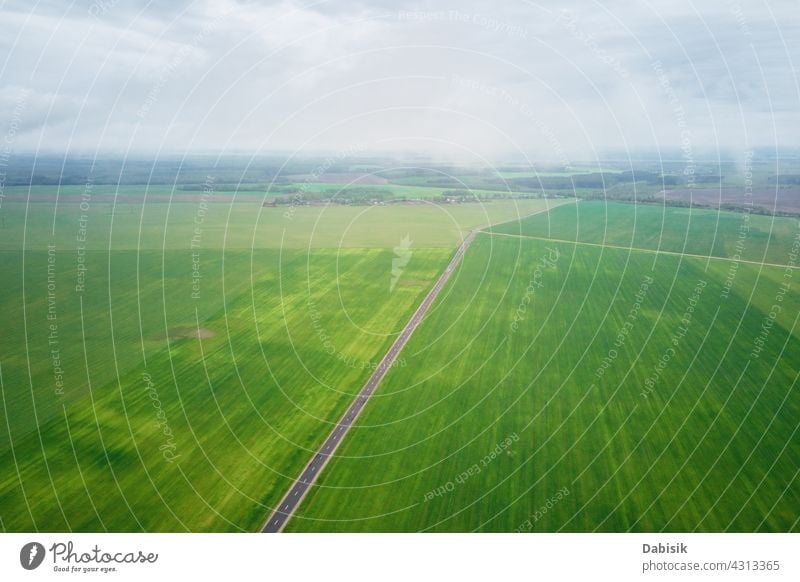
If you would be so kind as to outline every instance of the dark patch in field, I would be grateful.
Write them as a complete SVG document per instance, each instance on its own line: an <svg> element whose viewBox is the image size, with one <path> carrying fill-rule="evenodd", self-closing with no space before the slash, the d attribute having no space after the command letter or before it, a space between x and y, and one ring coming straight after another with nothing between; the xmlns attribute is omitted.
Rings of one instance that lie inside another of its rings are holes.
<svg viewBox="0 0 800 582"><path fill-rule="evenodd" d="M198 339L206 339L214 337L217 335L214 331L204 328L180 327L172 328L167 335L161 334L155 339L162 340L167 338L174 340L191 338Z"/></svg>

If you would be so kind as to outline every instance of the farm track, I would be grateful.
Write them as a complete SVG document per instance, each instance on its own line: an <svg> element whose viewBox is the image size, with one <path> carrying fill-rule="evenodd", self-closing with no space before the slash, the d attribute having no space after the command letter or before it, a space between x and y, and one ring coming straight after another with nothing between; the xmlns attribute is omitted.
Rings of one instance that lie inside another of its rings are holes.
<svg viewBox="0 0 800 582"><path fill-rule="evenodd" d="M654 254L660 254L681 257L689 257L701 259L734 262L749 264L765 267L775 267L789 269L800 269L800 265L790 265L784 264L763 262L741 259L735 259L728 257L695 254L653 249L648 249L636 247L629 247L600 243L593 243L527 235L519 235L507 233L489 232L483 232L491 236L501 236L514 238L538 240L559 243L627 251Z"/></svg>

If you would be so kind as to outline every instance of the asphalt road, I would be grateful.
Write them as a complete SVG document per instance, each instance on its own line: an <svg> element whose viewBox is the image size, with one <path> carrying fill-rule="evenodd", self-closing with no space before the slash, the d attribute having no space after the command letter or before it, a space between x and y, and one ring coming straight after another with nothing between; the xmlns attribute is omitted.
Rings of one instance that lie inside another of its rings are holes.
<svg viewBox="0 0 800 582"><path fill-rule="evenodd" d="M441 291L477 234L477 229L470 232L458 248L451 261L390 348L348 409L307 465L262 528L262 532L269 533L280 532L291 517L338 447L373 393Z"/></svg>

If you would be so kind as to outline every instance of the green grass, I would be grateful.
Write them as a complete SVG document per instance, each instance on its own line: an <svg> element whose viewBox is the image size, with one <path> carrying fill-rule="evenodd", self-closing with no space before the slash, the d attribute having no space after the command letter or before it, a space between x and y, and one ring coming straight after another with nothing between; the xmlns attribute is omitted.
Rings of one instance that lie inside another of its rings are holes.
<svg viewBox="0 0 800 582"><path fill-rule="evenodd" d="M0 433L0 517L7 530L215 531L256 530L352 398L440 272L464 233L490 221L507 220L546 208L545 200L445 206L330 207L262 208L259 203L209 204L205 210L197 203L94 203L84 209L64 196L61 203L3 203L0 233L0 266L4 273L0 351L2 426ZM394 248L409 234L412 256L395 287L390 289ZM48 282L54 284L57 343L49 343ZM55 382L51 349L57 349L64 380L63 395ZM154 384L160 405L154 409L143 374ZM193 295L194 259L200 263L199 293ZM86 266L84 286L79 290L78 265ZM166 418L171 436L164 435L157 414ZM165 460L163 449L179 455L175 463ZM201 216L196 249L190 246ZM210 337L190 336L200 326Z"/></svg>
<svg viewBox="0 0 800 582"><path fill-rule="evenodd" d="M396 183L384 184L361 184L357 183L351 184L307 182L309 183L293 183L289 187L299 188L309 192L318 192L325 193L336 198L348 198L348 189L365 189L390 195L396 198L421 199L435 199L443 196L445 192L460 188L474 197L490 197L497 194L499 190L483 189L472 189L467 186L455 187L432 186ZM501 193L508 190L500 190ZM284 188L281 184L280 189Z"/></svg>
<svg viewBox="0 0 800 582"><path fill-rule="evenodd" d="M209 249L293 248L394 248L408 234L415 248L454 248L468 231L478 226L512 220L568 202L568 200L508 200L465 204L422 204L374 206L328 206L268 207L246 202L209 204L205 210L197 203L108 204L92 204L85 212L76 203L38 203L29 205L5 202L2 207L3 222L0 226L0 250L45 249L52 243L65 252L77 250L81 216L86 215L86 248L90 250L163 249L189 249L200 219L198 246Z"/></svg>
<svg viewBox="0 0 800 582"><path fill-rule="evenodd" d="M493 230L499 233L562 239L566 240L719 257L733 257L738 254L744 260L782 264L787 264L793 240L800 232L800 221L795 219L708 210L590 201L556 209L550 213L503 225ZM740 232L743 233L743 245L737 249Z"/></svg>
<svg viewBox="0 0 800 582"><path fill-rule="evenodd" d="M86 249L76 240L82 212L77 204L31 204L27 211L23 203L3 203L0 236L0 267L4 272L1 306L0 371L2 394L0 401L0 517L6 530L217 531L256 530L364 381L442 270L464 232L489 220L506 219L543 208L543 202L450 206L297 208L289 219L284 211L250 204L212 204L205 214L198 250L189 248L199 206L194 203L126 205L92 204L88 212ZM412 237L411 259L394 288L390 289L395 248L407 233ZM49 344L48 244L54 244L52 275L58 343ZM64 379L63 394L57 393L50 350L57 348ZM200 262L199 294L193 296L193 251ZM169 463L160 449L172 438L178 461ZM160 406L153 408L143 374L154 384ZM79 258L87 268L83 290L77 290ZM158 426L161 409L172 437ZM190 337L199 325L210 337Z"/></svg>
<svg viewBox="0 0 800 582"><path fill-rule="evenodd" d="M455 187L430 186L423 183L402 183L374 184L302 181L296 182L221 184L210 183L209 190L218 195L235 195L241 201L253 201L260 202L276 197L291 197L294 192L299 191L307 193L323 194L337 198L347 198L349 189L360 191L367 190L397 198L422 199L436 199ZM94 185L87 192L92 198L114 196L119 203L124 203L132 197L140 198L146 194L151 203L162 201L171 195L182 196L191 195L198 196L204 193L202 184L196 185ZM32 201L36 204L43 196L52 197L58 194L60 200L65 202L74 201L87 193L86 185L65 185L58 187L47 185L34 185L32 186L8 186L4 192L7 196L24 197L30 196ZM500 192L508 192L508 189L493 189L469 188L471 176L467 175L465 185L460 187L474 196L483 197L490 197ZM528 172L514 173L508 177L528 177L537 175ZM540 173L539 176L560 176L560 173Z"/></svg>
<svg viewBox="0 0 800 582"><path fill-rule="evenodd" d="M770 306L777 302L784 269L740 265L728 299L722 299L729 263L480 234L446 291L404 350L409 366L391 371L288 528L292 531L753 531L799 531L800 488L796 479L800 458L797 433L800 402L796 386L800 360L800 337L792 333L800 307L796 294L784 294L783 308L758 358L751 355ZM625 340L614 346L646 277L653 277ZM685 336L672 344L699 281L706 282ZM675 350L649 392L645 387L668 348ZM538 283L523 314L518 314L533 276ZM553 256L558 249L556 265L535 271L543 256ZM596 373L612 348L618 353L603 374ZM515 434L518 440L491 458L496 446ZM575 212L566 206L554 214Z"/></svg>
<svg viewBox="0 0 800 582"><path fill-rule="evenodd" d="M0 519L8 531L255 531L338 419L469 230L565 204L549 213L497 227L496 232L730 257L743 215L570 201L512 200L460 205L312 206L266 208L254 202L214 203L205 208L196 250L190 247L201 208L197 203L91 203L88 210L64 199L61 204L4 202L0 210L0 268L4 274L0 316ZM482 233L401 356L405 366L391 371L288 529L326 531L507 531L517 528L565 486L570 492L531 526L539 531L797 530L798 400L794 389L800 362L799 298L787 293L759 358L752 357L753 346L785 280L783 269L740 264L731 279L731 263ZM743 258L785 263L798 228L795 220L752 216ZM708 281L688 333L647 397L640 394L676 330L698 278ZM55 393L48 314L48 245L53 245L58 344L65 382L63 395ZM644 276L655 278L629 336L603 377L594 374L613 345ZM466 472L512 434L516 441L443 496L429 494ZM395 248L408 235L413 255L396 286L389 290ZM560 252L555 266L542 269L525 313L520 312L535 264L555 248ZM193 249L201 266L200 292L192 297ZM76 291L79 258L87 267L84 290ZM61 189L65 198L78 196L83 187ZM75 239L86 220L86 246ZM733 284L727 300L721 292L726 278Z"/></svg>
<svg viewBox="0 0 800 582"><path fill-rule="evenodd" d="M0 434L0 509L7 530L150 531L219 531L256 529L346 406L369 372L362 362L376 362L446 263L450 249L416 249L394 291L389 290L393 253L389 250L319 250L315 252L267 250L203 252L201 298L192 300L189 252L118 251L108 254L90 253L91 284L83 295L83 319L78 297L57 272L58 340L66 382L63 396L56 395L47 339L45 252L26 252L26 310L10 307L21 302L20 277L14 275L4 287L2 365L2 430ZM1 253L5 273L20 275L20 253ZM150 375L161 405L153 407L143 374ZM169 463L162 455L172 437L178 459ZM185 337L198 327L215 334L208 338ZM157 420L162 409L172 436L163 434Z"/></svg>

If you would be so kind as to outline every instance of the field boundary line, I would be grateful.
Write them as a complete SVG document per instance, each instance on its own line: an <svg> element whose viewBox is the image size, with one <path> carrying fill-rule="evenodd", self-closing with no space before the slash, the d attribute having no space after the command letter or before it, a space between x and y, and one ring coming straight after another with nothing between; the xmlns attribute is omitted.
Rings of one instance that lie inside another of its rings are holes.
<svg viewBox="0 0 800 582"><path fill-rule="evenodd" d="M536 236L532 235L520 235L483 230L479 231L490 236L502 236L514 238L537 240L568 244L627 251L654 254L662 254L671 256L686 257L710 260L715 260L742 263L765 267L775 267L787 269L800 269L800 265L792 265L763 262L727 257L694 254L690 253L682 253L674 251L658 250L607 244L586 242Z"/></svg>

